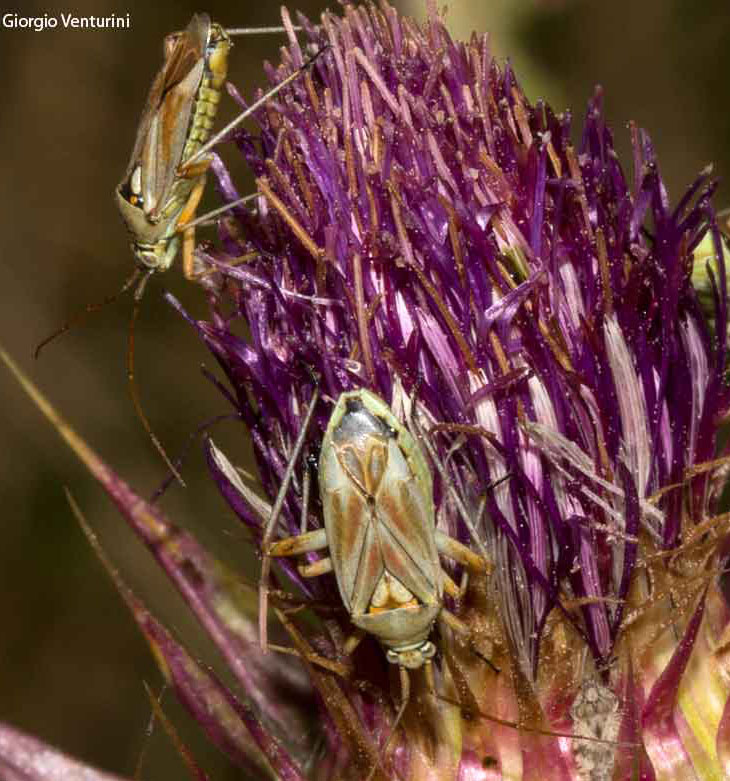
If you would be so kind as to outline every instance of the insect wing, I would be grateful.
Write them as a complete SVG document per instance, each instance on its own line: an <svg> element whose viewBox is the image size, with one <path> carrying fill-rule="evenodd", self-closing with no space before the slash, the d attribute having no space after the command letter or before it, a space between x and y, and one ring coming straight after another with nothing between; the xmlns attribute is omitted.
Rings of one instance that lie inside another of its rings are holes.
<svg viewBox="0 0 730 781"><path fill-rule="evenodd" d="M141 163L142 171L142 191L146 212L152 221L159 217L169 198L172 187L178 176L178 168L187 136L194 99L204 70L204 63L201 58L183 80L167 91L159 111L155 113L149 128L142 151Z"/></svg>
<svg viewBox="0 0 730 781"><path fill-rule="evenodd" d="M170 189L176 177L187 134L195 96L204 72L206 46L210 35L211 21L206 14L195 15L184 32L168 37L165 45L166 59L150 90L125 178L132 176L137 166L141 166L141 180L145 213L156 216L156 210L165 204Z"/></svg>
<svg viewBox="0 0 730 781"><path fill-rule="evenodd" d="M330 554L343 601L353 616L368 612L374 591L386 571L410 591L420 603L431 605L441 600L442 589L440 565L435 540L431 477L417 443L393 415L385 402L367 391L342 394L334 411L323 442L320 460L320 487Z"/></svg>
<svg viewBox="0 0 730 781"><path fill-rule="evenodd" d="M385 569L401 583L423 604L432 604L435 597L440 599L440 568L433 527L432 497L423 495L412 469L396 439L391 439L388 444L387 468L382 476L373 509L373 526Z"/></svg>

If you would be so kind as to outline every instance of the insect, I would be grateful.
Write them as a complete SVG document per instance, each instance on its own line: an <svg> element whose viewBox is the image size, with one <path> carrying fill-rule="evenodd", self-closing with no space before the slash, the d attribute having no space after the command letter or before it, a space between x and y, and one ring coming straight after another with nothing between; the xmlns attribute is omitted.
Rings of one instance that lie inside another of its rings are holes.
<svg viewBox="0 0 730 781"><path fill-rule="evenodd" d="M122 218L130 234L132 250L141 271L166 271L178 253L183 233L183 271L187 279L195 278L193 267L194 227L189 226L204 191L206 173L213 159L206 154L215 144L267 100L298 76L301 70L290 75L213 137L210 137L226 77L232 35L254 31L242 29L226 31L206 14L195 14L184 31L166 36L164 44L164 62L150 89L127 170L115 191L115 199ZM265 28L265 32L284 31L284 28Z"/></svg>
<svg viewBox="0 0 730 781"><path fill-rule="evenodd" d="M150 89L127 170L115 193L117 206L132 238L132 249L140 268L156 271L169 268L180 247L179 227L193 215L202 195L210 158L193 159L195 155L207 140L213 125L227 71L231 39L221 26L212 22L206 14L195 14L184 32L169 34L164 41L164 62ZM186 276L192 275L192 247L185 271Z"/></svg>
<svg viewBox="0 0 730 781"><path fill-rule="evenodd" d="M429 636L437 620L468 637L469 629L443 606L445 592L457 597L464 593L443 569L438 555L449 557L474 572L488 572L490 563L453 538L436 528L430 468L418 442L393 414L385 401L366 389L343 393L337 401L322 442L319 461L319 488L324 514L324 528L270 543L275 523L275 511L264 538L264 565L261 578L269 576L266 561L270 557L292 556L314 551L329 551L326 557L298 568L302 575L310 577L334 572L342 600L356 629L345 643L345 653L351 653L366 634L374 636L385 649L388 661L400 668L401 702L388 742L394 733L408 703L410 690L409 671L425 667L428 680L433 681L430 665L437 649ZM265 648L265 614L262 626L262 644ZM306 417L311 415L316 396Z"/></svg>

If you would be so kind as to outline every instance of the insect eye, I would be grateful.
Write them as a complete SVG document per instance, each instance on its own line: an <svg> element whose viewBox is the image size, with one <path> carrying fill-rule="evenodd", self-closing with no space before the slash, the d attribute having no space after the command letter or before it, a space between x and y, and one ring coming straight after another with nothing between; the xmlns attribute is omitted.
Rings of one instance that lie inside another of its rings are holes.
<svg viewBox="0 0 730 781"><path fill-rule="evenodd" d="M124 188L120 190L121 194L130 205L140 208L140 209L144 208L144 200L142 196L134 193L128 188Z"/></svg>
<svg viewBox="0 0 730 781"><path fill-rule="evenodd" d="M144 199L141 192L141 168L137 166L130 177L121 183L118 188L119 195L131 205L140 208L144 208Z"/></svg>

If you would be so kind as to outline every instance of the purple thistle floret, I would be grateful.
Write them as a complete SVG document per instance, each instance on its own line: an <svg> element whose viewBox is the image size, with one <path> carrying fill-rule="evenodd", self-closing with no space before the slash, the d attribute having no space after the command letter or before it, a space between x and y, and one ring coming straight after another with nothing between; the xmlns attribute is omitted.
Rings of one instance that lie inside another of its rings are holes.
<svg viewBox="0 0 730 781"><path fill-rule="evenodd" d="M251 435L265 498L254 492L211 439L205 444L209 468L225 499L247 527L259 554L274 500L291 466L294 478L285 492L277 539L322 527L324 498L317 493L316 464L334 404L343 392L369 388L421 442L432 468L437 526L491 561L492 574L472 577L463 599L445 603L470 629L468 642L442 627L434 629L435 683L415 672L410 706L385 752L399 698L398 675L375 640L367 637L349 659L343 645L353 628L332 574L304 578L292 558L276 561L294 585L272 578L271 600L280 630L268 655L261 652L250 608L254 591L125 484L46 409L73 449L87 463L186 599L227 662L243 697L198 665L109 568L173 687L210 738L242 768L287 779L379 779L428 780L721 778L730 776L729 611L717 585L727 545L727 515L715 515L724 472L717 472L718 427L730 408L726 371L727 298L723 244L710 200L717 184L704 171L672 209L648 135L632 126L633 174L628 182L603 119L600 89L589 103L579 143L574 143L570 117L526 100L510 66L494 61L486 34L454 43L432 7L423 28L383 3L324 14L320 27L300 16L307 47L302 49L286 12L289 43L268 79L274 84L306 65L300 76L255 114L256 129L231 136L257 180L256 208L237 206L220 223L218 248L203 244L196 253L211 310L208 320L194 320L171 300L204 339L228 380L213 379ZM696 249L710 240L710 319L690 281ZM211 166L226 203L242 196L218 157ZM314 394L320 394L298 458L291 454ZM0 726L0 762L4 738L25 757L25 741ZM444 563L458 584L462 568Z"/></svg>

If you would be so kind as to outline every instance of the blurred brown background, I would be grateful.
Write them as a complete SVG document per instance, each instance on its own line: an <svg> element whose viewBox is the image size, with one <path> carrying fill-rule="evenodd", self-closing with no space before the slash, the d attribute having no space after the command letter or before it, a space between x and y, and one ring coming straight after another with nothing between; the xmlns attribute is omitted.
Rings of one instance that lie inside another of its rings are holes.
<svg viewBox="0 0 730 781"><path fill-rule="evenodd" d="M2 259L0 340L83 436L144 495L152 493L164 469L136 419L127 395L124 358L129 302L119 302L51 346L36 364L30 356L34 345L77 309L114 291L131 269L132 259L111 195L125 168L147 88L161 61L162 35L185 26L194 10L205 10L226 26L277 24L278 5L211 2L204 9L186 2L63 4L55 2L1 8L25 16L74 12L79 15L131 14L132 30L0 30L0 71L3 75L3 108L0 118L0 255ZM4 371L0 370L2 443L0 461L0 717L110 771L132 775L149 712L141 681L157 686L160 680L143 641L80 533L62 496L68 485L130 583L200 656L216 664L216 657L146 553L132 538L102 493ZM730 172L730 114L726 109L730 63L730 8L725 0L613 0L453 0L446 22L461 37L473 29L493 31L496 54L511 57L529 97L546 97L558 111L570 106L579 121L596 82L604 85L608 115L622 153L628 152L626 122L632 118L651 132L673 201L704 165L712 161L727 183ZM146 411L167 449L177 453L196 424L228 409L198 371L200 362L212 363L188 326L160 300L163 287L172 290L196 315L204 311L191 286L184 282L177 266L150 285L138 329L138 380ZM229 563L252 571L244 535L206 478L199 445L184 469L189 489L171 488L164 501L165 508ZM231 77L247 96L261 80L261 59L276 59L280 38L269 36L239 40L231 56ZM170 697L165 707L203 766L214 779L241 778L203 739ZM159 732L152 738L143 776L147 779L183 777L184 771L166 738ZM230 426L214 436L238 462L247 450L239 429ZM395 3L412 14L422 15L422 0ZM296 6L315 17L325 4L309 1ZM730 205L730 186L723 184L717 203Z"/></svg>

